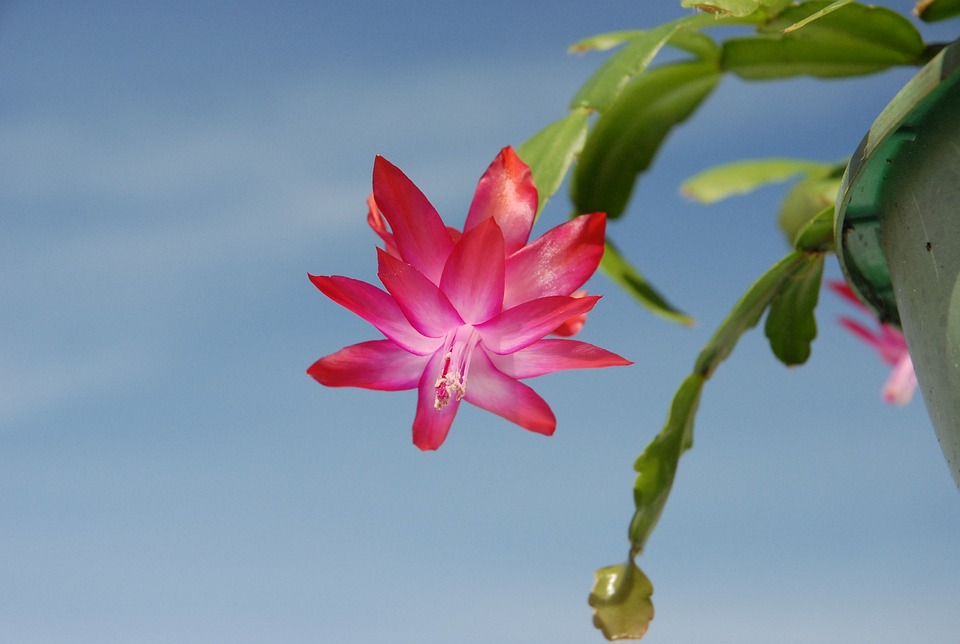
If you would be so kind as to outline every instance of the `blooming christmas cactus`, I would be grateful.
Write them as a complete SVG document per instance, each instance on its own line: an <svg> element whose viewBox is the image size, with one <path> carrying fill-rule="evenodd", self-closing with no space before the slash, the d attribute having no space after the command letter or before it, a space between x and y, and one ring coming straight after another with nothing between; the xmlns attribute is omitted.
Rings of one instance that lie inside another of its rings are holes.
<svg viewBox="0 0 960 644"><path fill-rule="evenodd" d="M429 202L400 169L377 157L367 220L384 245L377 250L380 281L384 289L339 275L309 277L326 296L368 321L386 337L344 348L317 361L307 372L323 385L419 391L413 427L414 444L425 450L442 445L461 402L466 401L537 433L552 434L557 423L547 403L521 380L559 370L627 365L626 359L592 345L562 337L576 334L599 299L579 289L599 266L608 277L661 317L683 323L691 321L641 276L617 245L605 237L605 220L624 216L638 178L646 170L673 129L696 112L726 75L749 81L805 76L832 78L871 74L896 66L922 66L944 46L925 41L910 19L894 11L845 0L682 0L681 6L699 10L657 27L597 35L574 44L574 52L617 49L575 93L568 113L517 148L504 148L480 180L462 232L445 224ZM740 337L765 318L764 331L774 357L789 366L805 363L817 332L815 316L826 258L835 252L834 206L846 163L777 158L742 160L700 172L683 185L685 195L705 203L744 194L773 182L794 181L777 216L791 250L748 288L698 355L671 402L664 426L635 462L634 507L625 562L599 569L589 600L597 627L610 640L643 637L653 616L652 585L636 563L666 504L682 454L692 446L694 424L703 387L734 349ZM839 323L872 346L894 370L883 391L885 400L904 405L918 386L905 341L898 329L877 323L877 330L846 316ZM584 213L529 242L535 216L571 172L568 185L575 213ZM915 8L921 20L932 21L960 14L957 0L926 0ZM656 66L651 63L664 46L676 49L684 58ZM737 35L716 41L707 31L720 26L740 26ZM870 314L843 283L831 283L828 287Z"/></svg>
<svg viewBox="0 0 960 644"><path fill-rule="evenodd" d="M627 365L631 362L613 353L580 341L545 336L575 334L599 299L577 291L596 270L603 252L605 214L582 215L549 231L532 242L528 242L538 207L538 196L528 167L509 146L501 151L480 180L462 232L446 226L424 195L399 169L380 156L375 161L368 222L384 243L385 249L377 249L379 277L386 291L370 284L342 276L309 276L322 293L371 323L387 338L353 345L318 360L307 372L321 384L384 390L418 389L418 401L413 426L413 442L423 450L437 449L443 443L463 399L537 433L552 435L557 424L553 413L544 400L520 380L562 370Z"/></svg>

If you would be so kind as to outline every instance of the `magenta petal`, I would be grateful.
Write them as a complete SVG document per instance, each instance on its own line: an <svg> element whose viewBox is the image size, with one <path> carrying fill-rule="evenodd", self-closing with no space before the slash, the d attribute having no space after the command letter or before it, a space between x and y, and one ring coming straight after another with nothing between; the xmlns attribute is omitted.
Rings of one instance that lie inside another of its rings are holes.
<svg viewBox="0 0 960 644"><path fill-rule="evenodd" d="M415 267L432 281L438 283L445 262L453 246L453 241L438 213L415 184L395 166L379 155L375 161L373 176L373 190L375 202L391 226L397 248L403 260Z"/></svg>
<svg viewBox="0 0 960 644"><path fill-rule="evenodd" d="M525 301L550 295L569 295L582 286L597 268L603 256L606 217L602 212L588 215L582 215L552 229L508 258L506 268L506 283L505 306L509 307Z"/></svg>
<svg viewBox="0 0 960 644"><path fill-rule="evenodd" d="M445 357L439 350L432 357L423 372L419 382L419 390L417 408L413 426L413 443L422 450L435 450L440 447L445 440L461 402L455 398L439 410L435 408L436 394L436 382L442 368L442 363Z"/></svg>
<svg viewBox="0 0 960 644"><path fill-rule="evenodd" d="M442 337L447 331L462 325L463 321L445 295L437 286L414 267L393 257L378 248L379 270L378 275L408 321L416 330L425 336L436 338Z"/></svg>
<svg viewBox="0 0 960 644"><path fill-rule="evenodd" d="M339 276L323 276L307 275L312 283L328 297L372 324L386 336L408 351L421 355L432 353L437 347L437 339L425 337L412 327L395 301L389 294L374 286L360 280Z"/></svg>
<svg viewBox="0 0 960 644"><path fill-rule="evenodd" d="M587 314L581 314L567 320L550 334L563 337L568 337L576 335L580 332L585 325L587 317Z"/></svg>
<svg viewBox="0 0 960 644"><path fill-rule="evenodd" d="M534 377L558 371L572 369L597 368L634 364L616 354L596 346L581 341L558 339L544 339L526 348L507 355L488 354L489 358L500 371L511 377L520 379Z"/></svg>
<svg viewBox="0 0 960 644"><path fill-rule="evenodd" d="M590 311L600 298L596 296L579 297L551 296L523 303L505 311L488 322L475 326L482 338L482 345L497 354L508 354L528 346L541 339L571 317Z"/></svg>
<svg viewBox="0 0 960 644"><path fill-rule="evenodd" d="M320 359L307 370L308 374L323 385L334 387L357 387L369 389L391 391L406 390L416 388L430 357L412 354L387 339L365 342L347 347L335 353Z"/></svg>
<svg viewBox="0 0 960 644"><path fill-rule="evenodd" d="M874 331L863 324L850 318L841 316L839 320L840 324L875 349L883 361L894 367L883 389L883 398L888 403L902 405L909 403L918 384L906 340L902 332L890 325L878 322L878 330ZM873 317L876 315L858 299L849 285L843 282L832 281L828 283L829 288Z"/></svg>
<svg viewBox="0 0 960 644"><path fill-rule="evenodd" d="M556 426L556 419L550 407L533 389L496 369L484 352L476 352L472 361L466 391L466 401L500 416L528 430L547 435L552 435Z"/></svg>
<svg viewBox="0 0 960 644"><path fill-rule="evenodd" d="M912 359L907 352L902 357L895 365L883 390L883 397L890 404L905 405L910 402L918 385L917 377L912 364Z"/></svg>
<svg viewBox="0 0 960 644"><path fill-rule="evenodd" d="M894 330L887 326L881 325L880 332L874 332L858 321L845 317L840 317L839 321L842 326L860 338L875 349L883 361L890 365L895 365L908 350L904 337L899 331Z"/></svg>
<svg viewBox="0 0 960 644"><path fill-rule="evenodd" d="M370 227L381 239L384 243L385 250L394 257L401 258L393 236L388 230L384 219L377 205L373 194L371 193L367 200L368 209L367 222Z"/></svg>
<svg viewBox="0 0 960 644"><path fill-rule="evenodd" d="M451 253L443 272L440 286L465 322L472 324L484 322L501 312L504 292L504 244L501 232L494 219L488 219L464 234Z"/></svg>
<svg viewBox="0 0 960 644"><path fill-rule="evenodd" d="M850 286L846 282L837 280L829 280L826 285L838 295L861 310L868 313L872 316L876 314L861 301Z"/></svg>
<svg viewBox="0 0 960 644"><path fill-rule="evenodd" d="M538 203L538 194L533 182L530 170L511 147L503 149L490 165L479 181L464 227L465 233L486 219L493 217L502 230L507 254L511 254L526 244L535 219Z"/></svg>
<svg viewBox="0 0 960 644"><path fill-rule="evenodd" d="M838 320L841 325L853 334L858 336L865 342L876 348L879 346L880 342L875 333L859 322L847 317L839 317Z"/></svg>

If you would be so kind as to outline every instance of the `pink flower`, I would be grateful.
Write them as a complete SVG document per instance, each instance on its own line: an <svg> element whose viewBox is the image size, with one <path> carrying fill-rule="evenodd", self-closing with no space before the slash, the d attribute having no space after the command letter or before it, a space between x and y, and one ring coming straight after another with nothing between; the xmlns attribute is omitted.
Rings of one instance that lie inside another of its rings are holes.
<svg viewBox="0 0 960 644"><path fill-rule="evenodd" d="M583 215L552 229L528 244L539 198L528 168L510 147L501 151L480 180L462 232L446 226L424 195L400 170L380 156L375 159L368 223L383 241L384 249L378 248L378 275L385 289L343 276L309 276L321 292L374 325L387 339L359 343L320 359L307 370L320 384L384 390L418 389L418 402L413 427L413 442L423 450L441 446L463 399L529 430L548 435L555 431L556 420L546 401L519 380L565 369L603 367L632 364L616 354L577 340L544 339L550 333L574 334L599 298L575 291L595 272L604 250L605 214Z"/></svg>
<svg viewBox="0 0 960 644"><path fill-rule="evenodd" d="M857 321L847 317L840 317L839 322L846 328L872 346L878 353L882 360L893 367L891 374L883 389L883 398L888 403L902 405L909 403L918 384L906 342L902 332L887 324L878 323L878 330L874 331ZM873 317L873 313L862 303L846 283L838 281L832 281L828 283L829 288L842 297Z"/></svg>

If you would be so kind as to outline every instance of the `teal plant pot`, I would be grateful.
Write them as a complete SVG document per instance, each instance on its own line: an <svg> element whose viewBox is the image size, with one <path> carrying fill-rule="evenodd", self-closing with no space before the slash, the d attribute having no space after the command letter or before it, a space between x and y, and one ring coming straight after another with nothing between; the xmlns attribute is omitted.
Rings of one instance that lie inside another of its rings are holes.
<svg viewBox="0 0 960 644"><path fill-rule="evenodd" d="M852 159L843 180L836 209L836 235L841 266L852 289L886 322L899 326L904 332L925 404L953 478L960 488L960 40L942 51L909 82L879 116Z"/></svg>

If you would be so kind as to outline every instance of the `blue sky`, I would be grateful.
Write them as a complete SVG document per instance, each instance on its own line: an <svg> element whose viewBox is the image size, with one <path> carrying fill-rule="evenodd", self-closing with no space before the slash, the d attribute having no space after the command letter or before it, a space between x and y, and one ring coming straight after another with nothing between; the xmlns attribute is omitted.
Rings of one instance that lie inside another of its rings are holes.
<svg viewBox="0 0 960 644"><path fill-rule="evenodd" d="M598 275L588 288L604 295L582 337L637 361L631 368L557 374L532 381L560 419L556 436L544 439L477 409L463 409L441 451L423 455L410 442L414 394L323 389L303 373L316 358L375 335L371 328L317 293L306 272L375 279L374 239L363 220L374 154L385 154L416 182L452 224L462 223L477 179L501 146L520 142L564 112L567 101L602 56L570 57L566 45L593 32L649 26L681 14L675 3L593 2L388 3L362 0L349 3L179 3L0 4L0 508L0 640L14 642L598 642L586 603L594 569L623 560L631 511L632 461L662 425L670 398L713 330L749 283L784 252L773 214L783 191L776 187L708 209L677 196L680 180L712 164L744 157L783 155L835 160L850 153L910 70L844 83L791 82L749 85L728 78L696 118L675 133L638 189L630 214L609 231L654 283L699 321L686 329L655 318ZM960 502L919 399L905 409L886 407L878 395L887 372L876 357L832 322L845 305L824 293L813 357L804 368L786 370L769 355L761 332L750 333L705 389L693 450L684 458L672 497L640 563L654 583L657 610L648 642L951 642L960 628ZM559 194L538 225L541 232L565 219L568 207ZM931 39L948 39L950 28L926 29Z"/></svg>

